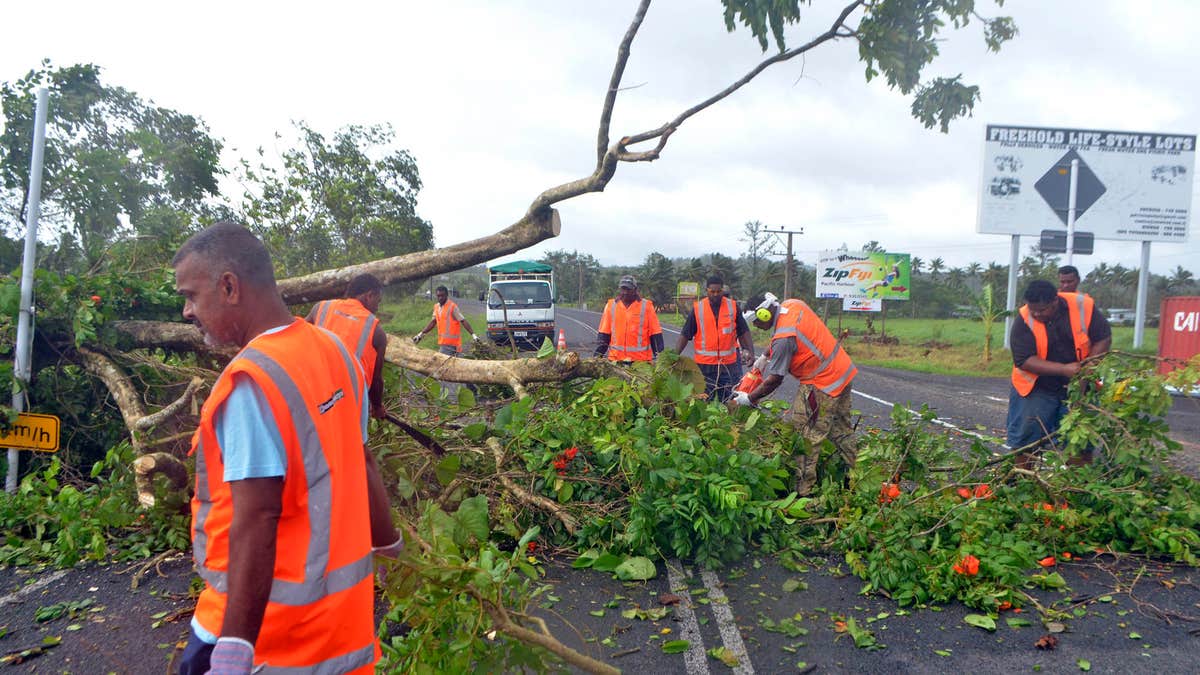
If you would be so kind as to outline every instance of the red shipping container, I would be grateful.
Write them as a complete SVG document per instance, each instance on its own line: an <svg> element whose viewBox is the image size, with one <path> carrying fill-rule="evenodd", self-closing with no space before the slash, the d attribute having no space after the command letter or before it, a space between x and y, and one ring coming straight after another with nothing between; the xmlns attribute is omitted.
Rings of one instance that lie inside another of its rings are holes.
<svg viewBox="0 0 1200 675"><path fill-rule="evenodd" d="M1163 298L1161 304L1158 357L1185 361L1200 353L1200 296L1177 296ZM1166 373L1175 369L1176 365L1160 360L1159 373Z"/></svg>

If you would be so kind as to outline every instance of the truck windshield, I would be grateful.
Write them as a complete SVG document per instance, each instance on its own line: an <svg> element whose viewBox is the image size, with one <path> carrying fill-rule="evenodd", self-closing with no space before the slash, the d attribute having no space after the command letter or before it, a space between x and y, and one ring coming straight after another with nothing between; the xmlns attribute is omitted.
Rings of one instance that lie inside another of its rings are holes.
<svg viewBox="0 0 1200 675"><path fill-rule="evenodd" d="M526 308L547 308L552 306L552 301L549 284L545 282L528 281L530 282L516 281L512 282L498 282L491 285L496 292L489 292L488 303L489 308L500 308L502 295L504 305L511 307Z"/></svg>

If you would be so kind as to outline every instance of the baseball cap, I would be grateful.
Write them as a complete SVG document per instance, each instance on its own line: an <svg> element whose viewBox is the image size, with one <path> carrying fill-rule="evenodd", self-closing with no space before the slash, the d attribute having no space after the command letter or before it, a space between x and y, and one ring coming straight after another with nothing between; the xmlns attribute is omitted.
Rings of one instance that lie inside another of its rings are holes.
<svg viewBox="0 0 1200 675"><path fill-rule="evenodd" d="M634 276L630 275L625 275L620 278L618 288L626 288L637 289L638 285Z"/></svg>

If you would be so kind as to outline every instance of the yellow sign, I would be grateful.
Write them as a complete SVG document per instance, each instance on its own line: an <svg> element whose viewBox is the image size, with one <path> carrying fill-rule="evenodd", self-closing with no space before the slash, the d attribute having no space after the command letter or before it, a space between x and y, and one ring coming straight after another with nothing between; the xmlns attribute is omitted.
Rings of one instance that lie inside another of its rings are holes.
<svg viewBox="0 0 1200 675"><path fill-rule="evenodd" d="M19 413L17 419L7 431L0 434L0 447L4 447L46 452L55 452L59 449L60 435L60 421L56 416L44 414L26 413Z"/></svg>

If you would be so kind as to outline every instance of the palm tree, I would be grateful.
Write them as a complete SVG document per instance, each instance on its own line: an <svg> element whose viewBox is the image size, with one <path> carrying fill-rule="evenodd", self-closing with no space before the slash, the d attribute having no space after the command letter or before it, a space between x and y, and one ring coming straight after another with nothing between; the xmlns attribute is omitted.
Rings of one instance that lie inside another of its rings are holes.
<svg viewBox="0 0 1200 675"><path fill-rule="evenodd" d="M966 268L966 274L970 277L975 277L979 275L982 271L982 265L977 262L971 262Z"/></svg>
<svg viewBox="0 0 1200 675"><path fill-rule="evenodd" d="M966 273L963 268L957 267L949 269L948 276L948 280L951 286L956 287L961 286L966 277Z"/></svg>
<svg viewBox="0 0 1200 675"><path fill-rule="evenodd" d="M1168 281L1168 286L1172 291L1176 291L1180 289L1191 285L1194 281L1194 274L1178 265L1172 273Z"/></svg>
<svg viewBox="0 0 1200 675"><path fill-rule="evenodd" d="M931 274L936 277L945 269L945 261L940 257L936 257L930 261L929 265Z"/></svg>
<svg viewBox="0 0 1200 675"><path fill-rule="evenodd" d="M910 263L911 271L913 275L919 275L924 267L925 263L923 259L918 256L912 256Z"/></svg>

